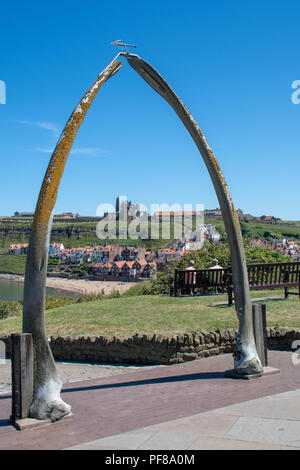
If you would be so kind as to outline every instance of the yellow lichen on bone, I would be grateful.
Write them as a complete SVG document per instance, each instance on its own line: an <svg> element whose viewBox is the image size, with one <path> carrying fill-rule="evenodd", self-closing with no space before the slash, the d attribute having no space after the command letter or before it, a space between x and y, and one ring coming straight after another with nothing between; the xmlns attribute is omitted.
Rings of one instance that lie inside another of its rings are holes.
<svg viewBox="0 0 300 470"><path fill-rule="evenodd" d="M40 192L34 218L33 227L42 226L49 223L56 202L59 186L68 157L78 131L96 95L102 86L121 66L123 62L113 60L98 77L96 81L92 84L72 113L56 146L49 163Z"/></svg>

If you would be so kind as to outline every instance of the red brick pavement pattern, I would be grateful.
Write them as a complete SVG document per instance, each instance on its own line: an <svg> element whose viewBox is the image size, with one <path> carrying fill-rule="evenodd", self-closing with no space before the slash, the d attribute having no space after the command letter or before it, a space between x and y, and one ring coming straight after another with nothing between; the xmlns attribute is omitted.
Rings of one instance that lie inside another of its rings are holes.
<svg viewBox="0 0 300 470"><path fill-rule="evenodd" d="M59 449L144 427L249 400L300 388L300 366L292 365L291 352L271 351L269 355L269 365L280 369L281 373L252 381L237 380L224 377L225 370L233 368L233 359L231 354L198 360L183 364L157 368L80 382L65 384L62 391L62 398L71 405L75 418L70 422L61 422L48 426L25 431L18 431L8 423L11 408L11 400L9 395L0 395L0 449L51 449Z"/></svg>

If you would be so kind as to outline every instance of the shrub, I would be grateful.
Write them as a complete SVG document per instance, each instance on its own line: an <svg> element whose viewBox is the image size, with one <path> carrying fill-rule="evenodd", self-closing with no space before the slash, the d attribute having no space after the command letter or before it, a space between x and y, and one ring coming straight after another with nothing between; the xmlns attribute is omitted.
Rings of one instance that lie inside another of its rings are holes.
<svg viewBox="0 0 300 470"><path fill-rule="evenodd" d="M54 308L61 307L63 306L72 304L76 302L76 299L71 297L72 296L48 296L46 297L45 306L45 310L49 310Z"/></svg>
<svg viewBox="0 0 300 470"><path fill-rule="evenodd" d="M104 290L103 288L102 291L99 293L84 294L79 297L77 301L77 303L89 302L90 301L101 300L105 297Z"/></svg>
<svg viewBox="0 0 300 470"><path fill-rule="evenodd" d="M184 269L190 260L195 260L195 269L205 269L211 267L211 261L213 258L217 258L221 267L226 267L231 265L231 257L228 243L224 243L216 244L206 243L202 249L185 255L179 260L175 262L171 269L170 273L174 273L174 269ZM257 246L251 246L245 242L245 254L247 263L267 263L285 261L290 261L290 257L281 254L279 250L274 250L270 248L264 248Z"/></svg>
<svg viewBox="0 0 300 470"><path fill-rule="evenodd" d="M119 298L121 297L121 295L119 291L114 291L110 294L105 295L104 290L103 288L102 291L99 293L84 294L79 297L77 301L77 303L80 303L92 301L102 300L106 299Z"/></svg>
<svg viewBox="0 0 300 470"><path fill-rule="evenodd" d="M230 265L230 252L228 243L222 243L216 244L206 242L200 251L198 250L191 253L186 254L180 259L173 264L169 272L173 274L175 269L184 269L188 264L189 260L194 260L195 264L195 269L205 269L211 267L211 260L215 258L219 260L219 265L225 267Z"/></svg>
<svg viewBox="0 0 300 470"><path fill-rule="evenodd" d="M156 278L141 282L132 287L125 292L122 296L128 297L126 296L147 295L169 295L169 278L168 274L162 273L158 273Z"/></svg>
<svg viewBox="0 0 300 470"><path fill-rule="evenodd" d="M23 309L22 305L22 301L0 301L0 319L4 319L8 317L18 316L22 314L22 309Z"/></svg>
<svg viewBox="0 0 300 470"><path fill-rule="evenodd" d="M105 300L106 298L110 299L119 298L121 297L121 295L119 291L113 291L112 293L104 296Z"/></svg>
<svg viewBox="0 0 300 470"><path fill-rule="evenodd" d="M54 267L58 265L60 262L60 260L55 258L49 258L48 261L48 266L54 266Z"/></svg>
<svg viewBox="0 0 300 470"><path fill-rule="evenodd" d="M76 268L72 270L72 277L77 278L81 278L87 276L88 272L84 269L82 268Z"/></svg>

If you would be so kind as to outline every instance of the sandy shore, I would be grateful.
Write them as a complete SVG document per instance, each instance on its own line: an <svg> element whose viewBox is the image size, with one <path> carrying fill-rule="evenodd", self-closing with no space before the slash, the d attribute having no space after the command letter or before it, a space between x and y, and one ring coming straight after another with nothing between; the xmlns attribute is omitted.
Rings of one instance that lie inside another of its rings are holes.
<svg viewBox="0 0 300 470"><path fill-rule="evenodd" d="M127 290L135 284L134 282L102 281L97 281L82 279L82 280L62 278L51 277L47 277L46 285L48 287L71 292L79 294L84 294L99 293L103 290L106 295L113 293L115 291L119 291L121 294ZM15 275L5 274L0 274L0 279L16 282L24 282L24 277Z"/></svg>
<svg viewBox="0 0 300 470"><path fill-rule="evenodd" d="M82 279L84 280L79 280L60 278L56 278L47 278L47 287L70 291L75 293L84 294L99 293L103 290L106 295L113 293L115 291L119 291L121 294L127 290L135 284L134 282L102 281L97 281Z"/></svg>

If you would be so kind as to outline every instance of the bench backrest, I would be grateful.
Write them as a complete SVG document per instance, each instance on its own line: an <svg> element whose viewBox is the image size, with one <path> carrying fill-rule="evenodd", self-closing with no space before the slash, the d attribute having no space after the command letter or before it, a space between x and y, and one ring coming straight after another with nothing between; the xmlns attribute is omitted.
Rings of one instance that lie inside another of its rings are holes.
<svg viewBox="0 0 300 470"><path fill-rule="evenodd" d="M286 286L297 286L300 282L300 262L279 262L275 263L261 263L249 264L247 265L249 284L250 287L263 286L267 287ZM189 271L185 270L175 270L175 274L174 283L175 289L180 288L196 286L203 286L207 287L224 286L231 283L231 267L219 269L197 269Z"/></svg>
<svg viewBox="0 0 300 470"><path fill-rule="evenodd" d="M251 264L247 265L248 270L249 286L269 286L273 287L285 285L288 286L298 285L300 281L300 262L279 262L277 263L269 263Z"/></svg>
<svg viewBox="0 0 300 470"><path fill-rule="evenodd" d="M228 271L229 268L224 268L220 269L207 269L183 270L175 270L175 284L176 288L180 288L198 286L219 286L224 284L225 280L225 275Z"/></svg>

